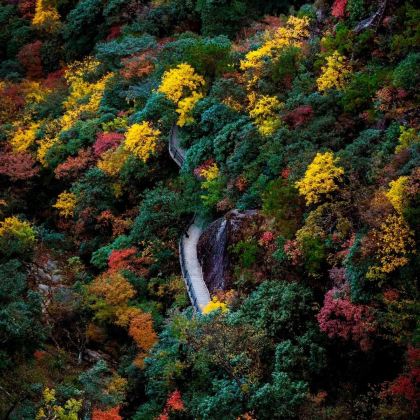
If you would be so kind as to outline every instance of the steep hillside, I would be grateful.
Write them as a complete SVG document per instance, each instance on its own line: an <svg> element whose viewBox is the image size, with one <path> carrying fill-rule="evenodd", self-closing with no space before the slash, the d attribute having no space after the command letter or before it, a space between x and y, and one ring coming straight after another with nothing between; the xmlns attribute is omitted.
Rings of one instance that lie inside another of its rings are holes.
<svg viewBox="0 0 420 420"><path fill-rule="evenodd" d="M416 2L399 0L319 0L312 2L276 0L2 0L0 12L0 419L114 420L193 419L211 420L318 419L415 419L419 406L419 336L420 144L419 121L420 11ZM212 301L197 306L184 264L187 259L196 279L206 282Z"/></svg>

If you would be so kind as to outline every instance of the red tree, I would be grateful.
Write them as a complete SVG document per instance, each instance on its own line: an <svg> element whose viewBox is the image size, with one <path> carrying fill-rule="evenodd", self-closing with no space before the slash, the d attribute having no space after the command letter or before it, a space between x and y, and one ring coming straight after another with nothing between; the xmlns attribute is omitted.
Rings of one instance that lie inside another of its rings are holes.
<svg viewBox="0 0 420 420"><path fill-rule="evenodd" d="M38 174L39 168L35 166L36 163L34 159L31 154L24 152L14 153L5 151L0 154L0 174L8 176L12 181L23 180L31 178Z"/></svg>
<svg viewBox="0 0 420 420"><path fill-rule="evenodd" d="M66 159L66 161L57 166L54 172L57 178L60 179L65 178L70 179L74 179L78 177L80 173L89 167L94 161L91 150L89 149L81 149L75 157L71 156Z"/></svg>
<svg viewBox="0 0 420 420"><path fill-rule="evenodd" d="M309 105L303 105L289 112L284 118L287 123L294 127L298 127L303 125L305 124L312 118L313 114L313 110L311 106Z"/></svg>
<svg viewBox="0 0 420 420"><path fill-rule="evenodd" d="M119 145L124 138L124 134L113 132L102 132L97 135L96 141L93 147L95 155L99 157L102 154L106 151L110 149L115 148Z"/></svg>
<svg viewBox="0 0 420 420"><path fill-rule="evenodd" d="M388 386L382 394L382 397L390 396L403 398L404 400L408 401L413 411L417 411L420 398L420 349L412 347L409 347L407 351L407 369L406 373L399 376L392 382Z"/></svg>
<svg viewBox="0 0 420 420"><path fill-rule="evenodd" d="M325 332L330 338L335 337L340 337L346 340L351 340L359 344L362 351L367 351L371 346L371 334L376 330L375 321L370 309L367 305L353 304L350 300L348 284L340 288L334 288L327 292L324 299L324 304L320 312L318 313L317 318L321 331Z"/></svg>
<svg viewBox="0 0 420 420"><path fill-rule="evenodd" d="M162 414L161 413L157 420L168 420L171 412L182 411L185 409L181 394L179 390L175 390L169 395L165 405L165 407Z"/></svg>
<svg viewBox="0 0 420 420"><path fill-rule="evenodd" d="M24 45L19 52L17 57L19 61L26 70L26 74L29 79L40 79L43 75L43 70L41 56L42 41L38 40L31 43Z"/></svg>
<svg viewBox="0 0 420 420"><path fill-rule="evenodd" d="M334 17L338 18L342 18L345 16L346 10L347 0L335 0L332 6L331 13Z"/></svg>
<svg viewBox="0 0 420 420"><path fill-rule="evenodd" d="M92 415L92 420L122 420L122 418L119 413L120 408L121 407L117 406L104 411L103 411L97 408L94 409Z"/></svg>

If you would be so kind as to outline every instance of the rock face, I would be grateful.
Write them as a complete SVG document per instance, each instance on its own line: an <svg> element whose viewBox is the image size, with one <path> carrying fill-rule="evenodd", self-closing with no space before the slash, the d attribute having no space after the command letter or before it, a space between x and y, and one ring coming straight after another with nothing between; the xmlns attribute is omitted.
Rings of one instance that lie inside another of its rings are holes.
<svg viewBox="0 0 420 420"><path fill-rule="evenodd" d="M198 258L202 267L204 280L211 294L217 290L228 290L231 286L232 277L230 273L228 248L239 240L241 236L241 232L246 225L257 218L258 214L257 210L250 210L243 212L236 210L232 210L223 217L218 219L209 225L203 232L199 240L197 248Z"/></svg>

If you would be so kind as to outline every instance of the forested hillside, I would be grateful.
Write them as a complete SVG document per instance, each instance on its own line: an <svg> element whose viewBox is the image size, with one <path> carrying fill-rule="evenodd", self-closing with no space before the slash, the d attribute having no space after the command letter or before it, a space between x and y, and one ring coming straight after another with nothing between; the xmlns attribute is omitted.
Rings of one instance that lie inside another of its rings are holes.
<svg viewBox="0 0 420 420"><path fill-rule="evenodd" d="M273 0L1 0L0 15L0 418L18 420L119 420L409 419L417 419L420 397L419 301L418 297L420 222L420 137L419 126L420 8L411 0L318 0L314 2ZM180 268L179 243L194 218L203 230L196 250L212 301L195 311ZM186 155L180 169L170 156L169 139Z"/></svg>

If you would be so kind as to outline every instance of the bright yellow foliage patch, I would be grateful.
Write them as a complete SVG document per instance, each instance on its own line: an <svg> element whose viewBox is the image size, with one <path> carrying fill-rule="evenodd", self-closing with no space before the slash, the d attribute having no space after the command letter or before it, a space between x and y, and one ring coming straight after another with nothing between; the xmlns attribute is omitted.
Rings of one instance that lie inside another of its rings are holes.
<svg viewBox="0 0 420 420"><path fill-rule="evenodd" d="M395 153L398 153L412 146L413 145L420 143L420 137L417 132L414 128L407 128L403 126L400 126L400 129L399 144L396 146Z"/></svg>
<svg viewBox="0 0 420 420"><path fill-rule="evenodd" d="M321 68L322 72L321 76L317 79L317 83L319 91L325 91L329 89L334 89L340 90L344 88L349 75L352 72L344 56L340 55L337 50L333 54L327 57L327 61L326 65Z"/></svg>
<svg viewBox="0 0 420 420"><path fill-rule="evenodd" d="M404 209L404 192L409 179L409 176L402 176L397 179L389 183L390 188L388 192L385 194L397 212L401 214Z"/></svg>
<svg viewBox="0 0 420 420"><path fill-rule="evenodd" d="M13 237L18 239L24 243L29 247L33 245L35 241L35 233L29 222L19 220L16 216L8 217L1 222L0 223L0 237Z"/></svg>
<svg viewBox="0 0 420 420"><path fill-rule="evenodd" d="M200 176L201 176L207 181L212 181L216 179L218 177L219 173L219 169L216 163L213 163L212 165L207 168L203 168L200 172Z"/></svg>
<svg viewBox="0 0 420 420"><path fill-rule="evenodd" d="M60 16L56 9L51 0L36 0L35 13L32 22L33 25L45 28L48 32L54 29L59 25Z"/></svg>
<svg viewBox="0 0 420 420"><path fill-rule="evenodd" d="M250 104L250 109L249 114L257 126L259 131L264 137L272 134L281 126L281 121L277 113L282 108L283 104L274 96L270 96L264 95L258 98L252 92L248 97Z"/></svg>
<svg viewBox="0 0 420 420"><path fill-rule="evenodd" d="M190 115L195 106L198 101L205 96L201 93L197 92L193 92L192 95L180 100L178 104L178 107L176 111L179 115L179 118L177 124L178 126L182 127L187 124L194 122L194 118Z"/></svg>
<svg viewBox="0 0 420 420"><path fill-rule="evenodd" d="M58 209L60 216L67 217L72 217L77 203L77 198L75 194L70 192L64 191L59 196L56 203L52 206Z"/></svg>
<svg viewBox="0 0 420 420"><path fill-rule="evenodd" d="M367 279L381 279L384 275L392 272L408 263L407 255L411 252L416 252L413 248L415 244L414 239L414 235L402 217L398 215L389 215L379 228L373 232L373 236L378 248L376 254L379 260L379 264L370 267L366 275Z"/></svg>
<svg viewBox="0 0 420 420"><path fill-rule="evenodd" d="M31 123L29 127L25 129L19 128L14 134L10 141L10 144L15 152L24 152L28 150L34 143L36 139L36 133L40 124L35 123Z"/></svg>
<svg viewBox="0 0 420 420"><path fill-rule="evenodd" d="M65 78L69 86L70 93L63 105L66 111L59 119L53 121L50 125L54 127L44 139L39 142L39 147L37 153L37 158L42 165L47 166L46 157L49 149L55 144L60 141L59 138L60 133L69 129L77 122L82 115L94 117L99 108L107 81L112 77L112 73L107 74L97 81L92 83L85 81L85 77L93 72L97 69L99 62L89 57L82 61L71 64L65 74Z"/></svg>
<svg viewBox="0 0 420 420"><path fill-rule="evenodd" d="M124 148L132 153L145 162L156 151L158 142L159 136L161 132L157 129L154 129L150 122L145 121L141 123L132 125L127 132L125 137Z"/></svg>
<svg viewBox="0 0 420 420"><path fill-rule="evenodd" d="M177 66L176 68L166 71L163 76L161 85L157 91L165 94L167 98L177 104L181 99L182 97L186 97L190 95L194 92L205 86L205 81L203 77L195 72L194 68L188 64L184 63Z"/></svg>
<svg viewBox="0 0 420 420"><path fill-rule="evenodd" d="M158 88L158 92L163 93L170 100L175 103L178 107L176 111L179 114L178 125L183 126L194 121L190 114L196 103L205 96L201 92L205 85L205 81L203 77L195 72L194 68L188 64L184 63L179 65L175 68L167 71L164 73L160 87Z"/></svg>
<svg viewBox="0 0 420 420"><path fill-rule="evenodd" d="M56 394L55 390L47 387L43 392L43 398L42 405L39 409L35 418L35 420L45 420L49 419L66 420L78 420L79 416L78 414L82 407L82 400L77 400L73 398L67 400L63 406L58 405L56 402Z"/></svg>
<svg viewBox="0 0 420 420"><path fill-rule="evenodd" d="M264 66L265 60L275 58L286 47L292 46L301 47L303 40L309 36L309 18L305 16L301 18L290 16L287 21L286 25L279 28L273 34L269 32L266 32L266 41L261 47L246 54L245 59L241 61L240 66L242 71L252 70L253 75L249 82L251 87L258 79L260 72Z"/></svg>
<svg viewBox="0 0 420 420"><path fill-rule="evenodd" d="M97 163L97 167L109 175L114 176L118 175L126 161L130 153L123 147L119 147L117 148L108 150L102 154L100 159Z"/></svg>
<svg viewBox="0 0 420 420"><path fill-rule="evenodd" d="M308 167L303 178L294 184L298 188L300 195L305 197L307 205L318 203L322 197L338 190L337 182L340 182L344 173L344 169L335 165L339 159L334 157L333 152L327 152L323 153L317 153L317 154L312 162Z"/></svg>
<svg viewBox="0 0 420 420"><path fill-rule="evenodd" d="M228 308L226 304L226 303L221 302L216 298L218 297L213 297L213 299L203 308L202 313L204 314L208 314L214 311L219 310L223 313L228 312Z"/></svg>

